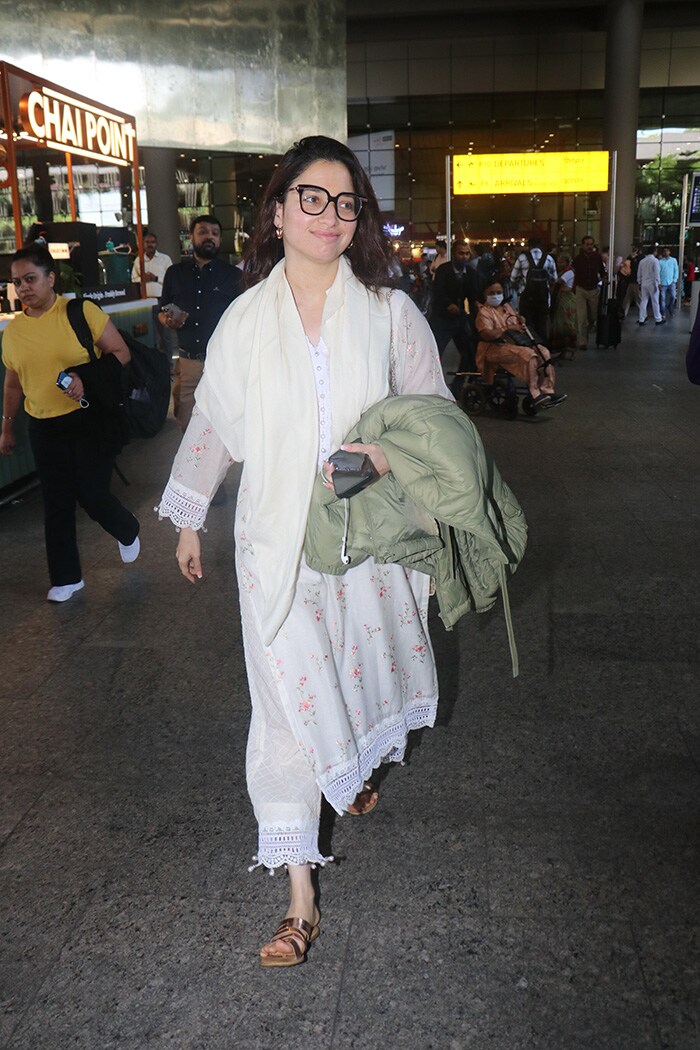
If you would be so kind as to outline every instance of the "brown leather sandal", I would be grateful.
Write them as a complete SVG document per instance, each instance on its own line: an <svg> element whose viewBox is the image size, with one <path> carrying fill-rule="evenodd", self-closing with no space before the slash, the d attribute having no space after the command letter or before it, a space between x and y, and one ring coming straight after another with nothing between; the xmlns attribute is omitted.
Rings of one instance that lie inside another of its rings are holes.
<svg viewBox="0 0 700 1050"><path fill-rule="evenodd" d="M370 780L364 781L362 790L358 793L354 801L347 808L347 812L352 815L361 816L369 814L376 806L379 800L379 792L377 787Z"/></svg>
<svg viewBox="0 0 700 1050"><path fill-rule="evenodd" d="M304 919L291 917L283 919L267 946L276 941L288 942L292 948L291 952L260 954L260 965L265 968L294 966L305 962L309 946L318 938L320 931L320 924L313 925Z"/></svg>

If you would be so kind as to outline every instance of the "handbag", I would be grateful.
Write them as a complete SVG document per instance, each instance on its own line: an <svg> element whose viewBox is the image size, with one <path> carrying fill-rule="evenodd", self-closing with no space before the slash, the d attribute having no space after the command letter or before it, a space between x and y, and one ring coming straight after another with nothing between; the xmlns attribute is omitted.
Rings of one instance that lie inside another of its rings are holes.
<svg viewBox="0 0 700 1050"><path fill-rule="evenodd" d="M130 437L153 437L160 431L167 417L171 393L170 378L170 365L165 355L134 338L125 330L117 329L130 352L130 361L116 370L116 393L108 397L107 409L113 411L117 408L112 402L116 399L121 416L122 444L128 443ZM113 355L103 355L99 359L95 353L92 334L84 314L82 300L76 299L68 301L67 311L68 319L78 340L88 353L91 365L99 365L103 370L104 362ZM114 382L114 376L110 376L110 381ZM91 376L92 369L86 375Z"/></svg>
<svg viewBox="0 0 700 1050"><path fill-rule="evenodd" d="M368 454L348 451L340 449L328 457L328 462L335 467L331 477L336 497L340 499L348 499L379 479L379 475Z"/></svg>
<svg viewBox="0 0 700 1050"><path fill-rule="evenodd" d="M532 348L535 342L529 331L524 332L514 328L511 328L497 341L504 344L513 344L522 347Z"/></svg>

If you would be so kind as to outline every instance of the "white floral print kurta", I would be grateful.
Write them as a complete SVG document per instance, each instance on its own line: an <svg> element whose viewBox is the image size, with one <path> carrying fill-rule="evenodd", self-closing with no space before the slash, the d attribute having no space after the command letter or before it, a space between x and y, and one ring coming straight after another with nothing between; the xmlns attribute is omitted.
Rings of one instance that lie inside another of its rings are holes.
<svg viewBox="0 0 700 1050"><path fill-rule="evenodd" d="M247 782L259 827L258 862L272 869L283 864L324 863L316 842L322 792L339 813L354 800L366 777L383 760L402 759L409 730L434 723L438 699L434 658L426 626L430 578L397 565L378 565L370 558L337 577L315 572L302 561L291 611L269 647L261 641L255 552L247 534L249 507L244 466L236 513L235 538L241 617L252 708L247 757ZM208 504L231 460L206 419L196 409L159 509L162 516L169 516L179 526L201 527ZM437 393L449 397L428 325L406 296L392 296L393 379L396 393ZM309 344L316 381L319 421L319 465L331 454L328 349Z"/></svg>

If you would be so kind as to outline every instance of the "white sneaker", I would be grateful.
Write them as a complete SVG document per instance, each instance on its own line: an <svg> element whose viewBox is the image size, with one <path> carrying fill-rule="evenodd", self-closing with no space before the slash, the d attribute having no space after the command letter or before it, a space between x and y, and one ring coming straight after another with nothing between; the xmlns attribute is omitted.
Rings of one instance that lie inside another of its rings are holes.
<svg viewBox="0 0 700 1050"><path fill-rule="evenodd" d="M130 545L124 545L118 541L118 545L121 558L124 563L131 563L136 560L140 552L140 542L138 534L136 538Z"/></svg>
<svg viewBox="0 0 700 1050"><path fill-rule="evenodd" d="M77 583L59 586L54 586L49 589L47 596L48 601L60 603L66 601L71 598L74 593L84 588L84 582L82 579Z"/></svg>

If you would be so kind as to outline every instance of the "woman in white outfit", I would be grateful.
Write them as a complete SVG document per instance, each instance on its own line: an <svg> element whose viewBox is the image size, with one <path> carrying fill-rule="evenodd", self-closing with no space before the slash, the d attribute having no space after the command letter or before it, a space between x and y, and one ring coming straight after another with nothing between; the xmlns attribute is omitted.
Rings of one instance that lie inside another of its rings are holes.
<svg viewBox="0 0 700 1050"><path fill-rule="evenodd" d="M352 151L334 140L317 136L304 139L286 153L266 189L246 256L249 289L225 312L208 346L206 370L197 391L195 412L177 455L159 511L181 528L176 558L185 577L194 583L202 574L199 533L210 500L232 460L244 461L235 522L236 559L245 654L252 708L247 757L248 786L259 828L257 862L272 870L286 864L290 878L290 906L283 922L259 956L263 966L290 966L302 961L320 929L312 878L312 866L324 863L317 840L322 793L338 812L366 813L376 805L377 793L367 778L382 759L401 760L409 730L434 723L438 685L427 627L428 577L396 565L377 565L371 558L335 577L312 571L303 560L303 543L312 487L319 471L333 473L327 461L366 409L393 393L448 395L429 325L405 293L385 288L389 255L372 186ZM390 469L378 444L343 446L369 454L380 476Z"/></svg>

